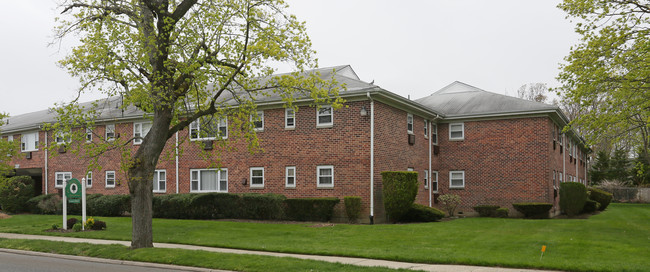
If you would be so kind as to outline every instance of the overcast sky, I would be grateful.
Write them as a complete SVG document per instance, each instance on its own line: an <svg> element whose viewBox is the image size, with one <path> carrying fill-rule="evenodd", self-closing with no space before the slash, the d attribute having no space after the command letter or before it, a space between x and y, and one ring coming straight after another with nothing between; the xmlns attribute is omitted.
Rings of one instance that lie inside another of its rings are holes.
<svg viewBox="0 0 650 272"><path fill-rule="evenodd" d="M351 64L363 81L371 81L387 90L412 99L426 96L455 81L460 81L492 92L514 96L521 85L536 82L546 83L551 87L557 87L558 65L578 41L578 35L574 33L572 23L565 19L565 14L556 7L559 1L539 0L535 1L509 0L440 1L348 0L288 0L291 12L307 23L308 30L321 67ZM66 47L47 47L52 40L52 31L57 13L55 1L49 0L16 0L2 2L3 15L0 20L0 111L16 115L52 107L55 102L71 101L79 84L55 63L71 50Z"/></svg>

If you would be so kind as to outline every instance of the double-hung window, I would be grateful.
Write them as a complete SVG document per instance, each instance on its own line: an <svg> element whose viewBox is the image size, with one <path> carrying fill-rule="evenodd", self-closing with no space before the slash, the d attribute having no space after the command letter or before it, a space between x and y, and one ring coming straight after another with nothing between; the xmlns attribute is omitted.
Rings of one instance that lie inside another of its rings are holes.
<svg viewBox="0 0 650 272"><path fill-rule="evenodd" d="M224 168L219 169L191 169L191 185L190 192L228 192L228 171Z"/></svg>
<svg viewBox="0 0 650 272"><path fill-rule="evenodd" d="M92 142L93 137L93 133L91 128L86 128L85 131L86 133L85 138L87 143Z"/></svg>
<svg viewBox="0 0 650 272"><path fill-rule="evenodd" d="M56 172L55 175L55 187L58 188L63 188L64 181L67 181L71 179L71 172Z"/></svg>
<svg viewBox="0 0 650 272"><path fill-rule="evenodd" d="M426 138L430 137L428 135L429 127L428 129L429 125L429 124L428 120L424 120L424 137Z"/></svg>
<svg viewBox="0 0 650 272"><path fill-rule="evenodd" d="M114 188L116 184L116 182L115 171L106 171L105 176L105 187L108 188Z"/></svg>
<svg viewBox="0 0 650 272"><path fill-rule="evenodd" d="M428 170L424 170L424 187L426 190L429 186L429 179Z"/></svg>
<svg viewBox="0 0 650 272"><path fill-rule="evenodd" d="M155 170L153 178L153 192L162 193L166 192L166 170Z"/></svg>
<svg viewBox="0 0 650 272"><path fill-rule="evenodd" d="M407 133L412 134L413 134L413 115L409 113L407 115Z"/></svg>
<svg viewBox="0 0 650 272"><path fill-rule="evenodd" d="M330 165L327 165L323 166L317 166L317 187L326 188L333 188L334 186L334 167Z"/></svg>
<svg viewBox="0 0 650 272"><path fill-rule="evenodd" d="M87 188L91 188L92 186L92 181L93 177L92 175L92 171L89 171L86 176L86 186Z"/></svg>
<svg viewBox="0 0 650 272"><path fill-rule="evenodd" d="M251 167L250 170L250 187L253 188L263 188L264 186L264 167Z"/></svg>
<svg viewBox="0 0 650 272"><path fill-rule="evenodd" d="M143 123L134 123L133 126L134 131L133 133L134 137L133 144L138 145L136 144L140 144L143 142L143 138L147 135L153 125L149 122L145 122Z"/></svg>
<svg viewBox="0 0 650 272"><path fill-rule="evenodd" d="M452 140L464 140L464 123L450 123L449 126L449 139Z"/></svg>
<svg viewBox="0 0 650 272"><path fill-rule="evenodd" d="M200 118L191 123L189 128L190 136L190 140L213 140L220 136L223 139L228 139L227 118L214 119L213 117L203 117L205 118Z"/></svg>
<svg viewBox="0 0 650 272"><path fill-rule="evenodd" d="M285 168L285 186L291 188L295 188L296 186L296 167L294 166L289 166Z"/></svg>
<svg viewBox="0 0 650 272"><path fill-rule="evenodd" d="M114 140L116 136L115 129L115 124L107 124L105 127L105 139L108 141L112 141Z"/></svg>
<svg viewBox="0 0 650 272"><path fill-rule="evenodd" d="M333 126L333 110L331 106L328 105L320 107L317 111L317 127L329 127Z"/></svg>
<svg viewBox="0 0 650 272"><path fill-rule="evenodd" d="M439 192L438 191L438 171L432 171L431 176L431 191L435 193Z"/></svg>
<svg viewBox="0 0 650 272"><path fill-rule="evenodd" d="M437 145L438 144L437 129L437 124L432 124L431 127L431 132L432 138L431 140L433 145Z"/></svg>
<svg viewBox="0 0 650 272"><path fill-rule="evenodd" d="M288 108L286 109L285 110L285 129L295 129L295 124L296 126L295 120L296 122L295 115L295 110L292 108Z"/></svg>
<svg viewBox="0 0 650 272"><path fill-rule="evenodd" d="M55 138L55 142L60 145L61 144L71 143L71 139L70 135L63 132L57 132Z"/></svg>
<svg viewBox="0 0 650 272"><path fill-rule="evenodd" d="M465 186L465 172L463 171L450 171L450 176L449 174L450 180L450 188L464 188Z"/></svg>
<svg viewBox="0 0 650 272"><path fill-rule="evenodd" d="M256 115L251 115L250 119L253 124L253 129L256 131L263 131L264 129L264 111L258 111L254 114Z"/></svg>
<svg viewBox="0 0 650 272"><path fill-rule="evenodd" d="M21 135L21 151L25 152L36 151L38 150L39 139L39 135L37 131L32 133L26 133Z"/></svg>

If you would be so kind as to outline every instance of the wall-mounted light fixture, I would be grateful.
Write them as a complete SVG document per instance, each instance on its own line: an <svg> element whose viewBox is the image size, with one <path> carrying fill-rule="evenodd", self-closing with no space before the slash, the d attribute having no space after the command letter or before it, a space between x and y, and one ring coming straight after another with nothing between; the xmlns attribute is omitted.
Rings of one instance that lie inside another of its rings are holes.
<svg viewBox="0 0 650 272"><path fill-rule="evenodd" d="M360 111L360 115L363 116L367 116L368 114L367 110L366 109L364 105Z"/></svg>

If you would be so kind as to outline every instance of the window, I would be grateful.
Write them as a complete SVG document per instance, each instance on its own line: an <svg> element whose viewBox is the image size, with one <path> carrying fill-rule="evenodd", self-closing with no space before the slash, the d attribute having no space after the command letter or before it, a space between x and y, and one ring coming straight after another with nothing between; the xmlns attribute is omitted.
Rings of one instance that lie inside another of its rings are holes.
<svg viewBox="0 0 650 272"><path fill-rule="evenodd" d="M14 140L13 135L8 135L7 138L8 143L9 142L13 142Z"/></svg>
<svg viewBox="0 0 650 272"><path fill-rule="evenodd" d="M87 128L86 129L86 134L85 139L86 137L86 142L92 142L93 135L92 130L93 129Z"/></svg>
<svg viewBox="0 0 650 272"><path fill-rule="evenodd" d="M557 173L554 169L553 171L553 188L556 189L557 189Z"/></svg>
<svg viewBox="0 0 650 272"><path fill-rule="evenodd" d="M431 191L435 193L439 192L438 191L438 172L436 171L432 171L431 182Z"/></svg>
<svg viewBox="0 0 650 272"><path fill-rule="evenodd" d="M464 123L453 123L449 124L449 139L452 140L464 140Z"/></svg>
<svg viewBox="0 0 650 272"><path fill-rule="evenodd" d="M250 170L250 187L255 188L263 188L264 186L264 168L262 167L251 167Z"/></svg>
<svg viewBox="0 0 650 272"><path fill-rule="evenodd" d="M112 141L114 140L116 135L115 132L115 124L107 124L106 127L105 135L105 139L108 141Z"/></svg>
<svg viewBox="0 0 650 272"><path fill-rule="evenodd" d="M407 115L407 133L412 134L413 134L413 115L409 113Z"/></svg>
<svg viewBox="0 0 650 272"><path fill-rule="evenodd" d="M428 120L424 120L424 137L427 138L428 138L428 124L429 126Z"/></svg>
<svg viewBox="0 0 650 272"><path fill-rule="evenodd" d="M115 186L116 179L115 176L115 171L106 171L105 176L105 187L108 188L114 188Z"/></svg>
<svg viewBox="0 0 650 272"><path fill-rule="evenodd" d="M58 188L63 188L64 181L67 181L71 179L71 172L56 172L55 175L55 187Z"/></svg>
<svg viewBox="0 0 650 272"><path fill-rule="evenodd" d="M263 131L264 129L264 112L262 111L257 111L256 116L251 115L251 122L253 122L253 127L255 131Z"/></svg>
<svg viewBox="0 0 650 272"><path fill-rule="evenodd" d="M414 171L414 168L410 167L409 168L408 166L407 171Z"/></svg>
<svg viewBox="0 0 650 272"><path fill-rule="evenodd" d="M562 145L563 141L563 137L561 136L563 136L561 132L561 129L560 128L556 126L557 128L557 136L559 144Z"/></svg>
<svg viewBox="0 0 650 272"><path fill-rule="evenodd" d="M71 141L71 140L70 136L62 132L58 132L55 137L55 141L57 144L61 144L70 143Z"/></svg>
<svg viewBox="0 0 650 272"><path fill-rule="evenodd" d="M426 190L429 186L428 170L424 170L424 187Z"/></svg>
<svg viewBox="0 0 650 272"><path fill-rule="evenodd" d="M203 117L196 120L190 124L190 140L213 140L217 138L217 135L223 139L228 139L227 118L221 118L217 120L210 116L208 117Z"/></svg>
<svg viewBox="0 0 650 272"><path fill-rule="evenodd" d="M559 182L562 183L563 181L563 174L559 173L558 172L559 176L558 174L559 178Z"/></svg>
<svg viewBox="0 0 650 272"><path fill-rule="evenodd" d="M86 176L86 186L87 188L91 188L92 186L92 171L89 171Z"/></svg>
<svg viewBox="0 0 650 272"><path fill-rule="evenodd" d="M134 129L134 137L133 144L138 145L136 144L140 144L143 142L143 138L147 135L153 125L150 123L134 123L133 127Z"/></svg>
<svg viewBox="0 0 650 272"><path fill-rule="evenodd" d="M431 126L432 140L432 144L436 145L438 144L437 131L437 124L432 124Z"/></svg>
<svg viewBox="0 0 650 272"><path fill-rule="evenodd" d="M285 174L286 179L285 184L286 187L292 187L292 188L296 186L296 167L294 166L288 166L290 167L286 167Z"/></svg>
<svg viewBox="0 0 650 272"><path fill-rule="evenodd" d="M228 173L227 169L221 168L223 169L191 169L191 185L190 192L228 192Z"/></svg>
<svg viewBox="0 0 650 272"><path fill-rule="evenodd" d="M465 186L465 172L463 171L450 171L450 188L464 188Z"/></svg>
<svg viewBox="0 0 650 272"><path fill-rule="evenodd" d="M285 109L285 128L287 129L291 129L295 128L295 110L292 108L289 108Z"/></svg>
<svg viewBox="0 0 650 272"><path fill-rule="evenodd" d="M153 180L153 192L164 193L166 190L166 170L155 170Z"/></svg>
<svg viewBox="0 0 650 272"><path fill-rule="evenodd" d="M322 106L321 108L317 110L317 127L329 127L333 126L333 114L332 107L330 106Z"/></svg>
<svg viewBox="0 0 650 272"><path fill-rule="evenodd" d="M334 187L334 177L333 170L334 172L333 166L329 165L327 166L317 166L317 187L331 188Z"/></svg>
<svg viewBox="0 0 650 272"><path fill-rule="evenodd" d="M31 133L21 134L21 151L26 152L33 151L37 151L39 142L38 140L39 138L38 132L35 132Z"/></svg>

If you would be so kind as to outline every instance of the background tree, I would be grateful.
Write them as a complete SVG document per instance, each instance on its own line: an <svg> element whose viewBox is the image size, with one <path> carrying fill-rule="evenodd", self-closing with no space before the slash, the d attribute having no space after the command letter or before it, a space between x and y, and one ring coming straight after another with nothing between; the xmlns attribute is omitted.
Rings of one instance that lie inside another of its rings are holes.
<svg viewBox="0 0 650 272"><path fill-rule="evenodd" d="M581 114L571 122L571 126L579 126L590 144L608 142L620 149L639 148L647 155L650 144L650 132L649 128L650 114L650 67L647 62L650 57L650 32L650 2L635 0L566 0L558 6L565 11L570 18L577 21L576 31L582 36L581 43L574 47L565 59L567 63L560 66L562 70L558 77L563 85L560 91L563 100L579 106Z"/></svg>
<svg viewBox="0 0 650 272"><path fill-rule="evenodd" d="M8 137L3 137L0 141L0 176L7 175L13 172L14 168L10 163L13 156L17 154L18 147L18 143L16 142L9 141ZM10 116L4 113L0 113L0 127L6 124L6 119Z"/></svg>
<svg viewBox="0 0 650 272"><path fill-rule="evenodd" d="M334 80L322 80L318 74L299 73L305 69L317 67L310 41L305 32L305 24L285 12L287 5L280 0L70 0L61 5L63 17L56 30L58 38L79 37L79 45L60 63L74 76L80 78L80 93L95 90L110 96L121 96L119 108L138 107L151 121L151 129L133 152L127 144L134 139L119 138L112 141L97 141L87 144L83 140L86 128L93 129L104 102L98 100L91 109L79 107L78 100L59 106L59 121L49 128L57 135L64 134L71 138L70 148L85 155L93 165L101 155L119 153L122 158L122 169L127 178L132 204L132 248L152 247L152 185L153 173L168 139L196 120L209 121L228 117L229 139L244 138L248 143L248 148L253 151L259 145L249 117L255 110L255 99L274 93L286 101L286 107L293 107L294 97L306 96L312 98L315 104L332 104L335 109L341 106L338 96L339 87ZM272 77L274 63L288 63L296 72Z"/></svg>
<svg viewBox="0 0 650 272"><path fill-rule="evenodd" d="M548 97L547 93L549 92L549 89L545 83L528 83L530 84L525 84L520 87L517 92L519 98L543 103L547 103Z"/></svg>

